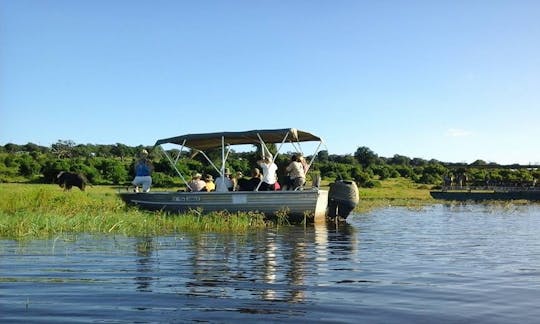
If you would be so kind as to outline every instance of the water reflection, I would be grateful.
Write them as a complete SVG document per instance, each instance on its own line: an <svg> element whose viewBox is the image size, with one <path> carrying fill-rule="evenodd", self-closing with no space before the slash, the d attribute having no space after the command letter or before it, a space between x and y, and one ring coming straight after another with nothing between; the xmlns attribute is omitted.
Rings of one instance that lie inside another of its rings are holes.
<svg viewBox="0 0 540 324"><path fill-rule="evenodd" d="M266 238L266 244L264 247L264 259L263 263L264 267L264 282L268 285L264 290L263 288L262 297L265 300L271 300L276 299L276 291L272 288L272 284L276 283L277 274L276 276L277 266L277 254L276 237L275 233L269 233Z"/></svg>
<svg viewBox="0 0 540 324"><path fill-rule="evenodd" d="M344 255L349 257L356 253L357 245L357 237L356 228L350 224L345 222L335 223L329 223L327 234L328 234L329 247L333 252L338 254L340 253Z"/></svg>
<svg viewBox="0 0 540 324"><path fill-rule="evenodd" d="M134 279L138 291L148 292L152 292L151 284L154 279L151 275L155 272L152 256L154 250L153 243L153 239L149 237L145 238L138 238L135 244L137 257L136 261L137 267L137 275Z"/></svg>
<svg viewBox="0 0 540 324"><path fill-rule="evenodd" d="M300 322L363 322L402 323L466 322L485 323L536 322L540 315L535 303L540 297L539 273L540 265L540 207L536 205L515 206L453 205L436 205L413 210L390 208L347 219L349 223L330 223L323 226L287 227L244 234L195 234L179 233L174 236L143 238L80 235L72 238L20 242L0 240L0 322L12 323L43 322Z"/></svg>
<svg viewBox="0 0 540 324"><path fill-rule="evenodd" d="M270 301L301 302L306 301L306 279L329 271L328 262L350 259L355 252L355 231L353 226L345 223L338 224L319 224L307 227L285 227L275 230L237 235L204 233L187 235L181 244L165 243L156 243L156 238L139 238L134 242L135 252L136 273L134 279L137 291L150 292L160 288L154 285L165 268L171 267L176 274L176 280L168 279L168 287L173 287L177 292L185 289L187 295L220 298L242 295L246 298L257 297L261 300Z"/></svg>

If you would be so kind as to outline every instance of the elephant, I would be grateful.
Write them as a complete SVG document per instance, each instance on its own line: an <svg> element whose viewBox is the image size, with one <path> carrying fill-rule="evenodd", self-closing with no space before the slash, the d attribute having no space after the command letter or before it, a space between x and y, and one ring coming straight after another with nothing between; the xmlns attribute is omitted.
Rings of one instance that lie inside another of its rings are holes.
<svg viewBox="0 0 540 324"><path fill-rule="evenodd" d="M89 183L87 179L84 175L80 173L76 173L61 171L57 176L57 182L60 187L64 188L64 191L69 190L74 186L79 188L82 192Z"/></svg>

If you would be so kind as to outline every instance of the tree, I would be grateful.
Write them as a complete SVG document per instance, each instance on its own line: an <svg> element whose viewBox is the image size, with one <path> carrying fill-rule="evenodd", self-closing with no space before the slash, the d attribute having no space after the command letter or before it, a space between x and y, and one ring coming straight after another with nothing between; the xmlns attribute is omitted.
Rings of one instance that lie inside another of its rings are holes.
<svg viewBox="0 0 540 324"><path fill-rule="evenodd" d="M52 147L52 152L59 158L68 158L72 157L73 153L73 148L75 145L74 141L68 140L58 140L56 144L52 144L51 149Z"/></svg>
<svg viewBox="0 0 540 324"><path fill-rule="evenodd" d="M122 161L124 161L125 157L128 156L132 155L132 150L126 145L120 143L116 143L116 145L112 147L111 152L114 155L121 158L119 159Z"/></svg>
<svg viewBox="0 0 540 324"><path fill-rule="evenodd" d="M401 165L397 165L395 168L395 169L399 174L401 177L408 178L412 178L414 171L410 166Z"/></svg>
<svg viewBox="0 0 540 324"><path fill-rule="evenodd" d="M20 156L18 160L19 166L19 173L25 177L29 178L39 174L41 168L40 164L33 159L29 154L25 154L21 156Z"/></svg>
<svg viewBox="0 0 540 324"><path fill-rule="evenodd" d="M119 161L111 158L107 158L102 160L99 170L104 180L113 184L121 184L125 182L128 178L128 172L125 166Z"/></svg>
<svg viewBox="0 0 540 324"><path fill-rule="evenodd" d="M327 150L322 150L318 152L317 156L317 160L321 163L328 162L329 160L329 155Z"/></svg>
<svg viewBox="0 0 540 324"><path fill-rule="evenodd" d="M442 181L443 176L448 173L448 169L439 163L435 163L431 162L423 167L418 168L422 170L421 175L419 181L425 184L434 184Z"/></svg>
<svg viewBox="0 0 540 324"><path fill-rule="evenodd" d="M424 166L428 163L425 159L417 158L413 158L411 161L411 165L414 166Z"/></svg>
<svg viewBox="0 0 540 324"><path fill-rule="evenodd" d="M388 162L393 165L401 165L406 166L410 165L411 160L409 157L401 155L395 154Z"/></svg>
<svg viewBox="0 0 540 324"><path fill-rule="evenodd" d="M483 160L479 159L478 159L472 163L471 162L471 166L484 166L488 164Z"/></svg>
<svg viewBox="0 0 540 324"><path fill-rule="evenodd" d="M356 151L354 155L355 159L365 168L366 168L371 165L376 163L378 160L378 156L372 150L367 147L359 147Z"/></svg>
<svg viewBox="0 0 540 324"><path fill-rule="evenodd" d="M70 168L70 161L66 159L59 159L55 160L51 159L47 160L42 168L42 175L43 173L45 183L54 183L59 172L62 171L68 171Z"/></svg>
<svg viewBox="0 0 540 324"><path fill-rule="evenodd" d="M373 172L375 175L379 176L379 178L380 180L384 180L390 177L391 173L391 169L386 165L373 165L369 167Z"/></svg>
<svg viewBox="0 0 540 324"><path fill-rule="evenodd" d="M7 143L4 147L4 148L8 153L13 154L21 150L21 147L19 145L11 143Z"/></svg>
<svg viewBox="0 0 540 324"><path fill-rule="evenodd" d="M34 153L44 153L48 151L48 148L47 148L30 142L22 146L25 152Z"/></svg>

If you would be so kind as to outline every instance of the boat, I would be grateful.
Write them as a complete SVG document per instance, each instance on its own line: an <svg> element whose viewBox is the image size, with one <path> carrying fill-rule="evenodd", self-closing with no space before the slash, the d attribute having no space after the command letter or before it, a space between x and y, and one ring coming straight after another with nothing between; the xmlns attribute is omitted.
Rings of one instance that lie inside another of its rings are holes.
<svg viewBox="0 0 540 324"><path fill-rule="evenodd" d="M540 201L540 187L509 187L487 186L474 187L472 186L444 186L439 190L433 190L429 192L431 196L436 199L460 201L508 200L519 200Z"/></svg>
<svg viewBox="0 0 540 324"><path fill-rule="evenodd" d="M344 190L339 190L330 198L328 190L324 190L315 185L295 190L259 191L257 186L254 191L197 192L179 191L153 191L145 193L128 192L119 192L120 197L128 204L147 210L158 210L179 213L194 211L201 214L210 212L225 211L233 213L240 212L259 212L269 216L286 215L292 221L305 221L318 223L326 221L328 212L328 201L332 201L334 207L337 202L342 206L338 211L334 210L332 216L346 218L358 201L358 192L351 203L346 203L347 198L339 195L352 196ZM175 165L186 150L190 150L190 154L201 154L220 176L225 176L226 162L232 147L236 145L256 145L261 147L261 152L269 152L267 145L272 144L276 145L277 151L272 157L272 161L276 161L276 156L287 146L292 146L297 153L302 153L300 143L305 142L312 142L316 148L307 165L308 172L323 143L321 138L308 132L292 128L279 129L253 130L246 131L190 134L156 140L154 148L158 147L187 187L186 178ZM219 165L212 161L204 151L220 149L221 153L221 160ZM179 150L165 150L163 145L172 145Z"/></svg>

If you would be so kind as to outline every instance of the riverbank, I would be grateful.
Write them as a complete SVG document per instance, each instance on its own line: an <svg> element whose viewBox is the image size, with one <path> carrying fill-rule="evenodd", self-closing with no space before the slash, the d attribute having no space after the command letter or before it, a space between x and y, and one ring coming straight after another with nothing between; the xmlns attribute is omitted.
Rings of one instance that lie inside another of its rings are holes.
<svg viewBox="0 0 540 324"><path fill-rule="evenodd" d="M66 192L55 185L9 184L0 184L0 238L7 238L21 240L30 238L51 237L77 233L106 234L119 234L131 236L142 236L165 235L183 231L245 232L249 230L265 228L267 225L262 214L252 213L241 213L237 214L217 213L201 216L195 213L179 217L158 212L149 212L125 205L116 194L116 189L112 187L94 186L83 192L76 189Z"/></svg>
<svg viewBox="0 0 540 324"><path fill-rule="evenodd" d="M240 213L236 214L216 213L202 216L195 213L179 217L158 212L149 212L126 206L117 195L117 188L108 186L93 186L82 192L77 189L65 192L56 185L18 184L0 184L0 237L20 240L39 237L52 237L66 234L81 233L104 234L119 234L131 236L165 235L181 231L243 232L265 228L276 225L265 222L263 214L253 213ZM428 190L404 179L394 179L381 182L381 187L369 189L360 188L360 203L355 211L360 213L388 206L406 206L413 207L425 205L433 202Z"/></svg>
<svg viewBox="0 0 540 324"><path fill-rule="evenodd" d="M361 213L367 212L376 209L392 206L412 207L410 208L419 207L433 203L436 201L429 195L430 186L415 183L410 180L401 178L380 181L381 186L374 188L359 188L360 201L355 211Z"/></svg>

